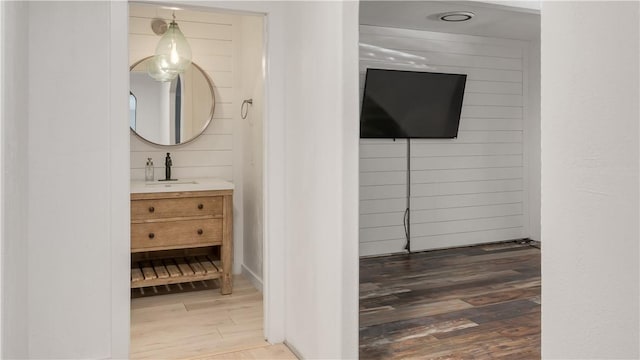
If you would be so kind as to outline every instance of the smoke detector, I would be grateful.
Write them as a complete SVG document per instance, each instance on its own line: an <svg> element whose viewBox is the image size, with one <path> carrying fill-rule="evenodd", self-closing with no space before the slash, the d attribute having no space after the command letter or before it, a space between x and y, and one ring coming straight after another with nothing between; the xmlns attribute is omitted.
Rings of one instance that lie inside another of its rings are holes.
<svg viewBox="0 0 640 360"><path fill-rule="evenodd" d="M473 18L476 15L472 12L464 11L456 11L454 12L450 12L444 13L439 15L439 19L443 21L450 22L462 22L467 21Z"/></svg>

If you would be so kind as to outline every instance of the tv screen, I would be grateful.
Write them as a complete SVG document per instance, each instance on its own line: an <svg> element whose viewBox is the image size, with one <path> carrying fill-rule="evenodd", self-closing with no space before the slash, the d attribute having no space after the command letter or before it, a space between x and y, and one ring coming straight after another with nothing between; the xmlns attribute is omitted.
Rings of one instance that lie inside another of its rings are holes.
<svg viewBox="0 0 640 360"><path fill-rule="evenodd" d="M376 69L367 69L360 120L360 138L453 138L457 137L466 78L465 74L452 74Z"/></svg>

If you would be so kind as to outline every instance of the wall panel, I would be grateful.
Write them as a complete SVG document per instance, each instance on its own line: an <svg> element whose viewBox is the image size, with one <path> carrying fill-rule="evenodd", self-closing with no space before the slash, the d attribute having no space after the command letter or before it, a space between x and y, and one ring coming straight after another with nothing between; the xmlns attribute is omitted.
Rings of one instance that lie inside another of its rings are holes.
<svg viewBox="0 0 640 360"><path fill-rule="evenodd" d="M522 238L524 229L523 133L524 108L526 101L523 90L526 68L524 59L526 43L512 40L379 27L362 25L360 29L360 81L361 97L367 68L374 68L468 74L458 137L454 139L411 139L411 225L412 251ZM407 157L406 140L380 139L361 139L360 144L360 256L402 252L406 242L403 223L406 200L406 179ZM399 56L379 56L395 52Z"/></svg>

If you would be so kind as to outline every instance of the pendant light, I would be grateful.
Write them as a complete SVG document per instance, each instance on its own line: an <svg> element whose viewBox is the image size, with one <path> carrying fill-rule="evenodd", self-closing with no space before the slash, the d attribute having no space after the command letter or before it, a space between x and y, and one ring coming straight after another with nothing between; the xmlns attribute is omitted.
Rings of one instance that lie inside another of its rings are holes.
<svg viewBox="0 0 640 360"><path fill-rule="evenodd" d="M154 58L150 63L147 70L150 76L159 81L171 81L179 74L185 71L191 63L192 56L190 47L186 39L180 30L176 21L174 12L173 20L160 40L157 45Z"/></svg>
<svg viewBox="0 0 640 360"><path fill-rule="evenodd" d="M151 60L147 62L147 72L149 76L158 81L163 82L169 82L176 78L178 74L177 72L172 72L166 71L160 68L159 64L156 60L155 55Z"/></svg>

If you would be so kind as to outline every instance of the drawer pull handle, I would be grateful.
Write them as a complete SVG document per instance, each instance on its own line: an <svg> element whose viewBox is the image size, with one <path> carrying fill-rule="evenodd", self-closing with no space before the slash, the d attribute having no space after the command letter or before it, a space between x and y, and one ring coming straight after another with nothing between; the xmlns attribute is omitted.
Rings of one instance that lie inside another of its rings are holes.
<svg viewBox="0 0 640 360"><path fill-rule="evenodd" d="M148 208L150 209L148 209L150 213L152 213L156 210L155 209L152 205L151 207Z"/></svg>
<svg viewBox="0 0 640 360"><path fill-rule="evenodd" d="M197 231L198 235L202 235L203 234L203 230L202 229L198 229Z"/></svg>
<svg viewBox="0 0 640 360"><path fill-rule="evenodd" d="M148 237L150 238L148 239L152 239L156 236L155 235L154 233L149 233Z"/></svg>
<svg viewBox="0 0 640 360"><path fill-rule="evenodd" d="M204 207L204 205L202 204L198 204L198 209L202 210Z"/></svg>

